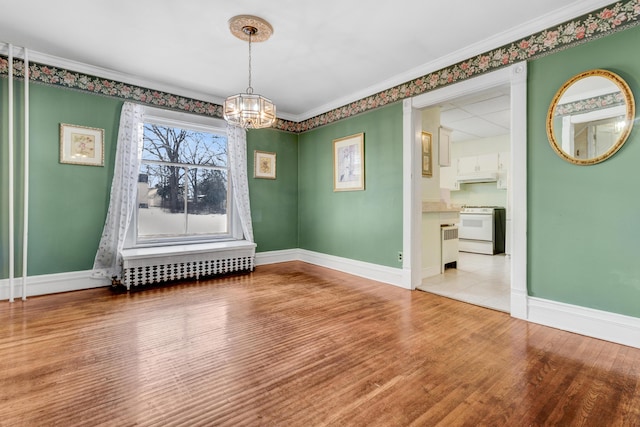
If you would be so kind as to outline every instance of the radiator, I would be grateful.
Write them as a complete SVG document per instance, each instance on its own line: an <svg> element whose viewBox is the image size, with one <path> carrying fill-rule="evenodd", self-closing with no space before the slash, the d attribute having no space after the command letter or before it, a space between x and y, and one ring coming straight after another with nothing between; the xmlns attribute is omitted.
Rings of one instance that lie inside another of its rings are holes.
<svg viewBox="0 0 640 427"><path fill-rule="evenodd" d="M133 286L138 286L161 283L185 279L195 279L233 272L250 271L254 269L255 250L256 244L244 241L225 242L128 249L123 250L123 276L122 283L129 290Z"/></svg>
<svg viewBox="0 0 640 427"><path fill-rule="evenodd" d="M449 263L457 267L457 263L459 255L459 249L458 226L453 225L441 227L441 255L442 259L441 266L441 274Z"/></svg>

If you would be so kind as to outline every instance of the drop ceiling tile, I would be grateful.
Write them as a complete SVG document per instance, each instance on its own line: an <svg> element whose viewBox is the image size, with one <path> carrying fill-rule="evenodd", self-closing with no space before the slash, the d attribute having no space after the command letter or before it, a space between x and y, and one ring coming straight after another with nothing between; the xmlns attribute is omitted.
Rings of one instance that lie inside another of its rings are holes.
<svg viewBox="0 0 640 427"><path fill-rule="evenodd" d="M447 110L441 110L441 115L440 117L441 123L451 123L456 122L460 120L465 119L472 117L472 114L462 109L458 108L454 108Z"/></svg>
<svg viewBox="0 0 640 427"><path fill-rule="evenodd" d="M510 100L509 96L503 96L487 99L483 101L465 105L464 108L467 111L473 114L485 114L510 109Z"/></svg>
<svg viewBox="0 0 640 427"><path fill-rule="evenodd" d="M504 128L508 131L510 128L511 113L510 110L504 110L496 112L487 114L483 116L486 120L496 125L500 126Z"/></svg>
<svg viewBox="0 0 640 427"><path fill-rule="evenodd" d="M495 136L507 133L504 128L477 117L467 119L458 121L455 124L455 130L478 136L480 138Z"/></svg>

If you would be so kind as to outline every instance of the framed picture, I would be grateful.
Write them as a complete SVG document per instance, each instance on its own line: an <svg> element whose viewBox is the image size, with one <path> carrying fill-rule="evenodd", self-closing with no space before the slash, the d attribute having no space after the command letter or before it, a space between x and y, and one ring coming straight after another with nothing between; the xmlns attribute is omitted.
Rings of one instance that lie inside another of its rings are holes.
<svg viewBox="0 0 640 427"><path fill-rule="evenodd" d="M104 129L72 125L60 123L60 163L97 166L104 166Z"/></svg>
<svg viewBox="0 0 640 427"><path fill-rule="evenodd" d="M364 133L361 133L334 140L333 141L334 179L334 191L349 191L364 190L365 175L364 174Z"/></svg>
<svg viewBox="0 0 640 427"><path fill-rule="evenodd" d="M276 153L254 150L254 178L272 179L276 179Z"/></svg>
<svg viewBox="0 0 640 427"><path fill-rule="evenodd" d="M428 132L422 132L422 177L432 177L433 173L432 150L432 134Z"/></svg>

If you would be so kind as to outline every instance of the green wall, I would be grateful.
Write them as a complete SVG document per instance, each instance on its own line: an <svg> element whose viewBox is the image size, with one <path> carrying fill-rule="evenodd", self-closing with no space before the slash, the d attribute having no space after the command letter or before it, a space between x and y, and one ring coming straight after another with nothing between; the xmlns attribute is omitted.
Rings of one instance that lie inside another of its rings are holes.
<svg viewBox="0 0 640 427"><path fill-rule="evenodd" d="M393 267L402 267L398 260L398 252L402 250L402 106L401 102L376 110L304 133L299 136L299 248L331 255ZM365 169L365 191L333 192L333 140L362 132L364 133Z"/></svg>
<svg viewBox="0 0 640 427"><path fill-rule="evenodd" d="M8 101L7 97L8 89L7 78L0 78L0 280L9 276L9 248L7 244L9 240L9 214L8 209L9 199L8 180L9 182L8 160L7 161L9 152L7 140L8 124Z"/></svg>
<svg viewBox="0 0 640 427"><path fill-rule="evenodd" d="M35 275L91 269L102 231L108 207L120 113L123 101L42 85L31 85L30 96L30 161L29 257L28 274ZM60 122L105 129L104 167L63 164L59 163L59 128Z"/></svg>
<svg viewBox="0 0 640 427"><path fill-rule="evenodd" d="M298 248L297 234L298 222L298 135L282 132L272 129L248 130L247 139L247 151L248 175L254 237L257 247L257 252L262 252ZM253 178L254 163L254 150L276 153L276 179L259 179Z"/></svg>
<svg viewBox="0 0 640 427"><path fill-rule="evenodd" d="M92 267L106 215L112 173L119 114L122 101L49 86L35 84L30 86L30 144L28 276L85 270ZM105 166L101 167L64 164L59 163L59 123L64 123L105 129ZM23 148L16 147L16 202L18 207L16 211L16 275L21 275L22 203ZM8 210L2 209L0 214L2 223L2 277L8 277ZM16 124L20 129L16 136L22 140L23 106L21 98L15 105L17 117ZM5 188L8 184L8 173L2 173L2 206L7 206L8 199ZM6 155L7 132L2 133L3 154L2 159L3 172L9 167ZM16 81L15 93L21 93L23 85ZM7 87L7 79L2 79L3 89ZM7 105L7 97L3 96L3 104Z"/></svg>
<svg viewBox="0 0 640 427"><path fill-rule="evenodd" d="M637 258L640 245L640 199L637 195L640 167L640 128L638 122L626 143L617 154L605 162L590 166L576 166L562 160L554 152L548 142L545 129L545 115L555 93L565 81L580 72L596 68L603 68L617 73L627 81L636 98L640 95L640 56L635 54L640 46L640 26L533 61L529 64L528 77L528 285L531 296L633 316L640 318L640 263Z"/></svg>

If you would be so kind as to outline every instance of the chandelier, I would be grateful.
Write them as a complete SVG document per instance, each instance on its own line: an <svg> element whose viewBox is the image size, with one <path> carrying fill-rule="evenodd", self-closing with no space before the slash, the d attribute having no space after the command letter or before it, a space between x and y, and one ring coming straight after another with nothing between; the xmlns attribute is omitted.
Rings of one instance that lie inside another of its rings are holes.
<svg viewBox="0 0 640 427"><path fill-rule="evenodd" d="M261 42L267 40L273 32L271 25L266 21L258 17L247 15L240 15L229 19L230 32L242 40L248 41L249 49L249 70L248 87L245 93L236 94L227 98L224 103L223 116L228 123L235 126L254 129L270 127L276 120L276 108L272 101L258 94L254 94L251 84L251 42Z"/></svg>

